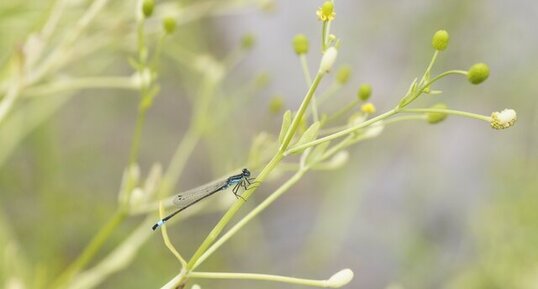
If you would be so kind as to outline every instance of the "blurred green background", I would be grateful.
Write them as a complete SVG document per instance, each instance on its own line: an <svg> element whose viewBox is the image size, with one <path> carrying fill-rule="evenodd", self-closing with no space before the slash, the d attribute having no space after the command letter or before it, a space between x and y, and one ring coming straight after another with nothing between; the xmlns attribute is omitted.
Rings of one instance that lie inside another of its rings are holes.
<svg viewBox="0 0 538 289"><path fill-rule="evenodd" d="M368 82L375 88L372 100L380 113L394 106L414 78L423 72L431 57L431 37L437 29L445 29L452 35L448 50L442 53L433 71L464 69L477 62L489 63L491 77L481 86L471 86L463 78L444 79L437 87L445 92L421 103L444 102L453 108L487 115L505 108L516 109L519 119L515 127L505 131L491 130L486 123L452 116L437 126L412 121L387 128L380 137L352 147L350 161L339 170L313 172L214 255L201 269L205 271L254 272L324 279L342 268L350 267L356 274L349 288L534 288L538 288L538 71L537 2L532 0L366 1L335 1L337 16L331 31L342 40L337 65L350 64L353 72L351 80L322 111L334 111L354 98L359 83ZM37 95L20 95L0 127L0 283L3 288L16 288L17 280L23 280L27 288L43 288L73 261L115 211L122 175L128 161L139 97L136 89L85 89ZM188 189L211 180L245 164L254 137L264 131L278 135L282 115L269 112L269 101L275 94L283 97L286 109L296 109L306 91L300 64L290 45L293 36L302 32L310 38L311 48L308 56L312 70L318 65L321 24L314 15L322 1L157 1L156 13L147 24L149 46L157 44L161 16L175 12L179 20L176 32L165 42L157 76L161 89L146 117L139 162L143 179L155 162L167 166L179 141L185 135L204 76L191 67L238 57L240 64L226 73L225 79L211 92L216 100L208 117L224 114L226 119L214 123L211 132L199 139L174 190ZM109 1L75 43L68 62L45 76L35 86L84 77L133 75L127 59L136 56L134 1ZM0 97L4 102L13 74L13 56L23 51L29 35L45 25L55 1L0 1ZM156 288L178 273L178 263L166 248L159 233L151 234L126 267L103 280L96 288ZM222 214L222 209L202 210L168 228L174 244L186 257L190 256ZM45 53L71 31L93 1L57 1L65 6ZM90 267L125 240L143 220L139 215L127 219L105 244ZM258 282L198 280L203 288L268 288L293 286ZM251 208L284 181L285 174L266 183L246 206ZM255 36L255 46L247 52L239 46L246 33ZM271 80L267 87L259 83L265 76Z"/></svg>

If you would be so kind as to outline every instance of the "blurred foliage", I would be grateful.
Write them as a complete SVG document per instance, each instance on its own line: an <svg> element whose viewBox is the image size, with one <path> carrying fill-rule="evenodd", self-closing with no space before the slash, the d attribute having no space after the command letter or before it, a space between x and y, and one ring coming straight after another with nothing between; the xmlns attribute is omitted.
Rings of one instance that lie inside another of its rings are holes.
<svg viewBox="0 0 538 289"><path fill-rule="evenodd" d="M401 94L407 84L397 82L422 65L428 48L423 40L440 27L451 31L450 52L455 64L486 60L492 69L489 86L471 93L488 97L450 99L455 106L464 102L484 112L513 104L522 114L516 130L501 138L497 132L483 133L457 122L442 122L444 139L428 130L428 141L414 131L401 131L379 144L364 147L346 170L312 177L295 195L284 199L271 215L252 224L206 264L207 270L269 270L279 272L320 272L352 261L362 273L357 282L365 288L378 288L397 281L405 288L503 288L534 289L538 283L538 158L537 145L538 113L536 79L536 40L519 38L536 25L535 17L527 15L538 7L531 1L507 3L462 0L442 2L420 1L399 4L391 1L362 1L355 3L336 2L337 17L351 13L337 29L350 45L341 55L357 54L365 71L353 68L352 78L373 82L380 109ZM137 55L134 1L110 1L90 25L36 82L25 88L6 118L0 122L0 287L7 288L46 288L77 256L115 211L120 181L128 159L138 100L138 91L128 83L135 74L127 59ZM263 18L250 8L269 9L288 18L286 2L280 10L272 1L215 1L160 1L147 25L148 43L154 47L161 33L161 19L168 13L179 13L178 27L166 42L158 69L161 91L149 113L141 146L140 165L144 180L154 163L168 164L179 140L186 135L195 104L203 94L215 95L210 110L214 120L205 123L209 132L194 143L190 163L174 187L187 188L209 181L208 177L219 176L247 162L249 143L264 152L263 144L274 142L269 135L252 136L264 130L278 131L280 119L271 115L262 103L268 103L271 113L288 109L284 104L296 105L296 92L305 90L298 66L274 51L294 53L289 43L292 36L302 32L292 20L281 27L270 25L278 34L229 38L224 27L248 14ZM59 46L94 1L23 1L0 1L0 99L4 100L24 45L33 33L43 28L56 5L66 4L55 32L47 40L40 56L48 56ZM137 252L130 256L128 270L113 273L98 288L152 288L177 272L177 263L163 245L160 236L153 235L142 248L129 248ZM185 253L193 251L211 227L223 206L216 206L169 233ZM141 239L149 223L136 215L117 228L95 260L101 260L128 236ZM442 182L446 175L432 175L432 171L448 171L449 162L443 162L442 155L447 155L461 166L480 167L485 177L469 180L452 179ZM437 205L448 199L433 195L436 179L449 191L462 189L456 184L480 183L476 197L456 195L450 209ZM263 60L282 65L275 75L280 95L291 96L264 101L257 98L267 86L266 75L253 70L265 70ZM76 80L104 76L121 77L120 87L90 87L64 88ZM454 138L485 138L468 151L481 150L486 156L474 160ZM264 53L254 64L243 66L237 75L227 78L247 55L245 48ZM204 90L208 68L226 71L226 79ZM393 191L408 196L410 214L398 209L398 199L375 190ZM204 287L252 288L253 283L236 284L203 280ZM405 187L394 171L401 170L420 187ZM401 235L388 233L394 229L388 219L405 220ZM292 18L314 20L313 10L302 14L293 11ZM334 90L354 100L358 85L346 90ZM471 132L465 136L449 129L450 125ZM240 33L255 26L239 21ZM464 90L451 82L452 97ZM405 157L415 167L399 166ZM333 98L328 106L337 107L339 99ZM419 168L418 162L435 164ZM378 240L397 240L393 245ZM319 32L316 25L307 35ZM392 80L397 90L387 88ZM470 209L458 207L471 202ZM257 246L245 248L247 241ZM352 30L363 34L358 38Z"/></svg>

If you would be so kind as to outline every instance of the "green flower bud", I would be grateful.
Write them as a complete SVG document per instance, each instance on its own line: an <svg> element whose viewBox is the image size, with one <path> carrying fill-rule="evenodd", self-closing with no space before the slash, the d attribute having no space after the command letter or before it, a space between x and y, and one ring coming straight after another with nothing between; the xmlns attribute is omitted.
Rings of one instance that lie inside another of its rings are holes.
<svg viewBox="0 0 538 289"><path fill-rule="evenodd" d="M347 83L351 74L351 67L346 65L347 66L342 66L338 71L336 75L336 79L339 84L343 85Z"/></svg>
<svg viewBox="0 0 538 289"><path fill-rule="evenodd" d="M440 122L447 118L448 115L446 113L436 112L430 112L426 114L426 115L428 123L433 124L439 123ZM447 105L442 103L439 103L435 105L430 108L437 109L447 109Z"/></svg>
<svg viewBox="0 0 538 289"><path fill-rule="evenodd" d="M358 93L357 95L360 100L365 101L369 99L372 93L372 87L370 84L364 83L366 84L361 84L359 87Z"/></svg>
<svg viewBox="0 0 538 289"><path fill-rule="evenodd" d="M283 109L284 105L284 101L282 97L280 96L275 96L270 100L269 107L269 111L273 114L277 114Z"/></svg>
<svg viewBox="0 0 538 289"><path fill-rule="evenodd" d="M302 34L299 34L294 37L292 42L295 53L299 55L308 53L309 46L309 42L307 37L306 36Z"/></svg>
<svg viewBox="0 0 538 289"><path fill-rule="evenodd" d="M154 9L154 0L144 0L142 6L142 11L145 18L149 18L152 14Z"/></svg>
<svg viewBox="0 0 538 289"><path fill-rule="evenodd" d="M170 16L168 16L164 18L162 23L164 30L167 34L171 34L175 31L177 23L174 17Z"/></svg>
<svg viewBox="0 0 538 289"><path fill-rule="evenodd" d="M482 63L478 63L476 64L475 64L469 68L467 76L469 81L473 84L479 84L486 80L488 78L489 74L489 68L486 64Z"/></svg>
<svg viewBox="0 0 538 289"><path fill-rule="evenodd" d="M447 31L443 30L438 30L434 35L432 39L432 44L433 48L439 51L442 51L446 49L448 45L449 41L449 35Z"/></svg>
<svg viewBox="0 0 538 289"><path fill-rule="evenodd" d="M243 36L241 40L241 47L246 50L250 50L255 44L255 39L254 35L250 34L247 34Z"/></svg>

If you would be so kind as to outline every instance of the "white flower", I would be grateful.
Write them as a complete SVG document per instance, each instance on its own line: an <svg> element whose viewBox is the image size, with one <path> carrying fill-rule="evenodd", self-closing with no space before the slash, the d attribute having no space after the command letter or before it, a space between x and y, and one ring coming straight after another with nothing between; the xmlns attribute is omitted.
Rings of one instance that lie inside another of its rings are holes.
<svg viewBox="0 0 538 289"><path fill-rule="evenodd" d="M152 75L150 70L146 68L141 72L136 72L131 76L130 80L133 85L140 88L142 87L146 87L150 84L152 79Z"/></svg>
<svg viewBox="0 0 538 289"><path fill-rule="evenodd" d="M321 60L319 71L321 73L327 73L330 71L334 64L337 57L338 52L336 48L334 47L329 47L325 52Z"/></svg>
<svg viewBox="0 0 538 289"><path fill-rule="evenodd" d="M490 123L492 128L497 129L505 129L510 127L513 126L517 119L517 115L515 110L511 109L504 109L503 111L499 112L494 112L492 113Z"/></svg>
<svg viewBox="0 0 538 289"><path fill-rule="evenodd" d="M334 288L339 288L349 283L353 278L354 274L352 270L348 269L344 269L331 276L329 280L327 280L327 287Z"/></svg>

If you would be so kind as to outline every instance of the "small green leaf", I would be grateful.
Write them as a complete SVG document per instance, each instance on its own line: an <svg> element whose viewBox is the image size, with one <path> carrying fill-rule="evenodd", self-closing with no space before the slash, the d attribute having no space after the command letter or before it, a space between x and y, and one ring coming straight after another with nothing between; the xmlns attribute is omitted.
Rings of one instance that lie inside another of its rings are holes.
<svg viewBox="0 0 538 289"><path fill-rule="evenodd" d="M317 136L318 135L320 126L320 121L313 123L304 133L296 144L297 145L301 145L309 142L314 140ZM301 150L296 152L297 154L305 150Z"/></svg>
<svg viewBox="0 0 538 289"><path fill-rule="evenodd" d="M291 112L292 111L288 110L284 113L281 129L279 135L279 142L281 145L287 132L291 124L292 119L291 118Z"/></svg>
<svg viewBox="0 0 538 289"><path fill-rule="evenodd" d="M417 97L415 91L416 93L417 83L417 79L416 77L410 86L406 94L401 100L398 106L399 108L403 108L404 107L411 102Z"/></svg>

